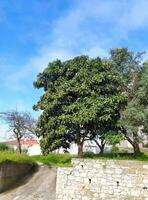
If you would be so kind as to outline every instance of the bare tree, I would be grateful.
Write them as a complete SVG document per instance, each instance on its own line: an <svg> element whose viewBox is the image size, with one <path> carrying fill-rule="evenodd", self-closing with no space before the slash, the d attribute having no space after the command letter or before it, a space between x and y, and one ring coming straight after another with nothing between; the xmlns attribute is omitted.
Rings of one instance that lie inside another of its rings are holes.
<svg viewBox="0 0 148 200"><path fill-rule="evenodd" d="M27 137L32 138L35 130L35 121L29 112L19 112L16 110L10 110L12 111L2 112L0 114L0 118L6 122L9 125L10 129L13 133L13 137L15 137L17 141L18 145L18 150L20 154L22 152L21 145L21 139Z"/></svg>

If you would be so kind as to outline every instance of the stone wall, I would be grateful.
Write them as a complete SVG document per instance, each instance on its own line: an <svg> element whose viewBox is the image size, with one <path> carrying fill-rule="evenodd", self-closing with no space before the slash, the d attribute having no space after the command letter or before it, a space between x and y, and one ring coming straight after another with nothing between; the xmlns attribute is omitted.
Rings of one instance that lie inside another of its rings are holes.
<svg viewBox="0 0 148 200"><path fill-rule="evenodd" d="M21 178L29 172L34 168L35 168L34 166L27 164L8 163L1 163L0 166L0 193L12 186L13 186L16 181Z"/></svg>
<svg viewBox="0 0 148 200"><path fill-rule="evenodd" d="M81 159L72 159L72 167L68 168L58 168L57 173L57 181L56 196L56 200L120 200L148 200L148 162L132 161L103 160Z"/></svg>

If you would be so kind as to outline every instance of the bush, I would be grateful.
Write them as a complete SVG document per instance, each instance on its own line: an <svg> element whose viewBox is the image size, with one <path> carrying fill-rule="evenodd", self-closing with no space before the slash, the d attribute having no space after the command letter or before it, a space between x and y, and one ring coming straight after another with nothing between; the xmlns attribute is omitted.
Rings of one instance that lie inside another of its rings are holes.
<svg viewBox="0 0 148 200"><path fill-rule="evenodd" d="M4 151L9 150L9 146L3 143L0 143L0 151Z"/></svg>
<svg viewBox="0 0 148 200"><path fill-rule="evenodd" d="M26 149L22 149L22 153L25 154L29 153L28 152L28 150Z"/></svg>
<svg viewBox="0 0 148 200"><path fill-rule="evenodd" d="M92 158L96 155L92 152L90 151L86 152L84 152L83 157L86 158Z"/></svg>
<svg viewBox="0 0 148 200"><path fill-rule="evenodd" d="M116 146L112 146L111 151L111 153L116 154L114 153L119 153L119 148Z"/></svg>
<svg viewBox="0 0 148 200"><path fill-rule="evenodd" d="M148 143L141 145L145 148L148 148Z"/></svg>
<svg viewBox="0 0 148 200"><path fill-rule="evenodd" d="M128 152L128 149L123 149L119 150L119 153L124 154L128 154L129 150Z"/></svg>

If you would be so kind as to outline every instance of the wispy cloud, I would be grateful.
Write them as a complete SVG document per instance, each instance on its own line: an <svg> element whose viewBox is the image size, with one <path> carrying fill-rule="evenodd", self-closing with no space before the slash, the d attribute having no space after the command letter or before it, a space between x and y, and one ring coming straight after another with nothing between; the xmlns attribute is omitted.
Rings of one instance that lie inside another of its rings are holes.
<svg viewBox="0 0 148 200"><path fill-rule="evenodd" d="M148 6L148 1L146 0L132 0L130 1L126 1L126 3L123 8L123 11L125 12L122 12L117 23L117 33L118 33L120 38L127 37L130 32L136 30L140 28L145 28L143 27L148 26L148 14L147 10Z"/></svg>
<svg viewBox="0 0 148 200"><path fill-rule="evenodd" d="M17 40L23 45L33 40L30 46L29 52L30 52L32 48L31 46L35 43L34 52L28 53L27 54L25 59L13 59L13 52L6 55L0 55L0 64L1 74L0 72L1 88L6 96L0 98L0 110L11 109L16 107L20 110L31 110L33 102L38 100L34 99L35 94L33 89L32 82L36 79L36 75L44 69L49 63L57 58L63 60L69 59L77 55L84 54L94 57L100 56L103 57L107 56L109 48L121 46L120 44L124 45L123 40L127 46L128 40L133 40L130 35L133 31L146 30L148 25L148 14L147 10L148 6L148 0L107 0L103 1L99 0L72 0L70 6L53 19L53 18L49 20L46 16L42 18L44 20L40 20L40 16L34 24L34 17L30 16L25 18L26 14L24 10L24 6L21 5L19 9L19 15L23 12L23 16L21 18L25 24L25 28L23 27L21 34L18 35ZM9 20L0 1L0 24L5 23L13 27L15 33L15 28L18 27L18 22L13 26L13 19ZM38 10L39 8L41 13L40 4L40 0L37 7L35 7L35 16L38 17ZM1 130L7 128L2 125ZM31 29L32 25L38 28ZM17 6L19 1L15 1ZM147 53L144 58L148 58ZM30 99L25 98L30 95ZM53 6L50 4L50 10ZM48 6L43 6L47 9L48 9ZM44 0L48 5L48 1ZM11 96L9 96L9 92L11 92ZM15 53L17 54L18 48ZM27 32L23 32L25 29ZM136 39L140 41L140 38Z"/></svg>
<svg viewBox="0 0 148 200"><path fill-rule="evenodd" d="M90 28L89 30L90 20L96 20L104 14L104 18L107 12L109 17L109 13L113 10L113 4L112 6L100 3L101 5L96 1L93 2L98 5L90 4L90 1L81 1L75 8L69 11L63 16L56 20L53 24L53 29L48 35L46 43L43 43L39 48L36 55L32 57L30 57L26 63L20 67L19 71L9 74L4 79L7 86L11 85L13 90L23 91L25 86L22 81L26 78L34 76L40 71L44 69L47 65L49 61L52 61L58 58L64 60L71 58L76 55L81 54L88 54L93 57L100 54L101 56L105 54L105 50L101 47L102 36L97 34L93 33ZM98 37L101 37L99 42ZM87 25L87 20L89 20L89 22Z"/></svg>
<svg viewBox="0 0 148 200"><path fill-rule="evenodd" d="M111 1L109 0L104 1L92 0L93 1L85 0L81 0L83 1L78 1L77 5L69 10L60 17L53 22L53 28L50 32L46 34L46 42L44 41L37 51L36 55L29 58L27 62L23 64L18 72L12 73L5 78L7 84L11 84L15 90L21 90L26 87L23 83L23 80L29 77L35 77L37 73L44 69L47 66L48 62L58 58L64 60L68 59L76 55L81 54L87 54L92 57L101 56L107 56L107 49L113 46L118 46L121 39L128 37L129 32L144 26L147 26L148 22L148 11L147 13L148 2L145 0L138 1L140 0Z"/></svg>

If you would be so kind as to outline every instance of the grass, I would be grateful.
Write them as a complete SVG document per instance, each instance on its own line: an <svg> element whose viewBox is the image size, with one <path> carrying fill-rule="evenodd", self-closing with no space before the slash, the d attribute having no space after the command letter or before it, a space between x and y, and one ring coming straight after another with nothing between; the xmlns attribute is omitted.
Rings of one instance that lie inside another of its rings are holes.
<svg viewBox="0 0 148 200"><path fill-rule="evenodd" d="M32 156L32 159L35 161L37 161L49 166L56 165L54 166L63 167L69 167L71 166L71 162L72 156L69 154L52 154L54 153L50 154L46 156L39 155L37 156Z"/></svg>
<svg viewBox="0 0 148 200"><path fill-rule="evenodd" d="M36 165L36 162L30 157L25 154L19 154L15 152L7 151L0 151L0 164L3 163L9 163L7 162L11 163L10 162L22 164L27 164Z"/></svg>
<svg viewBox="0 0 148 200"><path fill-rule="evenodd" d="M46 156L39 155L37 156L32 156L32 159L35 161L37 161L49 166L56 165L54 166L63 167L70 167L71 165L71 159L74 158L78 158L75 156L73 156L69 154L54 154L52 153ZM89 152L90 153L84 153L83 157L81 158L90 159L94 159L111 160L131 160L144 161L148 161L148 153L141 153L140 155L136 156L130 153L113 153L101 155L97 155Z"/></svg>
<svg viewBox="0 0 148 200"><path fill-rule="evenodd" d="M144 161L148 161L148 153L144 153L145 152L141 153L142 154L136 156L132 153L110 153L102 155L91 154L85 153L84 154L83 158L90 159L98 159L109 160L107 159L116 160L131 160Z"/></svg>
<svg viewBox="0 0 148 200"><path fill-rule="evenodd" d="M69 154L54 154L52 153L46 156L39 155L30 157L25 154L18 154L14 152L8 151L0 151L0 163L12 162L16 163L29 164L35 165L37 163L35 162L40 162L46 165L50 166L54 165L60 167L70 167L71 165L71 159L74 158L78 158L75 156L73 156ZM141 153L140 155L136 156L135 156L131 153L112 153L101 155L97 155L90 152L86 152L88 153L84 153L83 158L88 159L94 159L113 160L128 160L147 161L148 163L148 153Z"/></svg>

